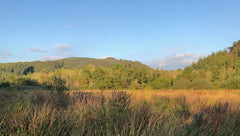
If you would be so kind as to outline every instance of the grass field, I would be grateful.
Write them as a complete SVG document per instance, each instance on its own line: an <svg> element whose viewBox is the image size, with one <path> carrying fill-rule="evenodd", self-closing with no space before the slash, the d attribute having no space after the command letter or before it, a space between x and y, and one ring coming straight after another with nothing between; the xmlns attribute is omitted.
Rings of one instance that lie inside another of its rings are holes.
<svg viewBox="0 0 240 136"><path fill-rule="evenodd" d="M31 89L19 91L12 89L10 90L2 88L0 91L0 135L90 135L165 135L214 135L218 136L223 135L240 135L240 91L238 90L174 90L137 90L133 91L129 90L123 91L101 91L97 90L87 91L71 91L60 94L55 92Z"/></svg>

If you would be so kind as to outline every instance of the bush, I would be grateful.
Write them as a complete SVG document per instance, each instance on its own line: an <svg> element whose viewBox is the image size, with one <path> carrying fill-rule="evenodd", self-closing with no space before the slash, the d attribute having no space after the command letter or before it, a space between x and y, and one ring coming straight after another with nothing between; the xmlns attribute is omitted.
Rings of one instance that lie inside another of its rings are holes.
<svg viewBox="0 0 240 136"><path fill-rule="evenodd" d="M152 82L151 87L152 85L152 89L165 89L169 88L169 82L166 80L160 77L156 79Z"/></svg>
<svg viewBox="0 0 240 136"><path fill-rule="evenodd" d="M23 79L22 85L31 86L38 86L38 82L35 80L29 79L25 79L24 81Z"/></svg>
<svg viewBox="0 0 240 136"><path fill-rule="evenodd" d="M0 85L0 87L9 87L10 85L10 83L8 82L2 82Z"/></svg>
<svg viewBox="0 0 240 136"><path fill-rule="evenodd" d="M211 82L206 79L194 79L192 83L192 88L195 90L208 89L206 90L211 89L213 88L213 87Z"/></svg>
<svg viewBox="0 0 240 136"><path fill-rule="evenodd" d="M189 80L185 80L183 79L181 80L177 80L173 82L173 89L190 89L191 87L191 82Z"/></svg>
<svg viewBox="0 0 240 136"><path fill-rule="evenodd" d="M13 85L28 86L38 86L39 85L37 81L35 80L29 79L31 78L21 77L17 77L19 78L15 78L12 83Z"/></svg>
<svg viewBox="0 0 240 136"><path fill-rule="evenodd" d="M226 80L222 86L222 88L235 89L240 89L240 77L238 76L234 76L236 77L232 77Z"/></svg>
<svg viewBox="0 0 240 136"><path fill-rule="evenodd" d="M58 92L58 93L62 93L65 89L66 91L66 87L65 84L66 86L66 81L61 78L60 76L58 77L54 75L53 78L53 84L54 90Z"/></svg>

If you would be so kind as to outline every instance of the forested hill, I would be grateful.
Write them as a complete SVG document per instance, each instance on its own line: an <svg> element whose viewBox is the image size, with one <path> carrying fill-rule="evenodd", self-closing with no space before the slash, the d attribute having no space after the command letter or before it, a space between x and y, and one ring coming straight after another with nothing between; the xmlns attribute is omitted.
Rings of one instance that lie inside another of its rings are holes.
<svg viewBox="0 0 240 136"><path fill-rule="evenodd" d="M197 62L192 64L192 66L189 66L185 68L181 76L183 78L188 79L191 81L194 79L198 78L207 79L212 82L222 82L230 78L239 76L240 74L240 40L238 41L233 43L233 46L226 49L225 50L214 53L206 57L202 58Z"/></svg>
<svg viewBox="0 0 240 136"><path fill-rule="evenodd" d="M73 58L69 58L53 61L40 61L28 62L8 63L0 63L0 71L6 73L11 73L19 75L25 75L28 73L40 72L42 70L50 71L54 71L57 69L63 68L68 69L82 69L88 65L92 65L92 66L105 68L106 67L112 68L114 65L119 64L125 67L126 68L140 68L151 69L148 66L137 61L120 60L114 59L116 58L109 57L105 59L84 58L79 57L71 57Z"/></svg>

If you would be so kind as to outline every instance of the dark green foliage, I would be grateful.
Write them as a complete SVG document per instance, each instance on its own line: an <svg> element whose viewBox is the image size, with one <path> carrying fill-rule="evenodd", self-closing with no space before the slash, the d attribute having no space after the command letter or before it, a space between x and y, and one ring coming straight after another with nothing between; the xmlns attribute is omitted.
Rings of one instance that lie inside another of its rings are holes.
<svg viewBox="0 0 240 136"><path fill-rule="evenodd" d="M13 85L24 86L39 86L39 85L38 81L31 79L28 77L24 76L20 76L18 77L14 76L13 78L12 76L12 80L6 80L11 82L10 83Z"/></svg>
<svg viewBox="0 0 240 136"><path fill-rule="evenodd" d="M54 68L56 69L60 69L64 67L64 62L60 61L56 61L55 64Z"/></svg>
<svg viewBox="0 0 240 136"><path fill-rule="evenodd" d="M10 86L10 82L2 82L1 84L0 82L0 87L9 87Z"/></svg>
<svg viewBox="0 0 240 136"><path fill-rule="evenodd" d="M104 70L98 67L97 67L95 71L93 73L93 80L95 88L96 89L106 89L107 88L106 83L105 81L104 83L106 76L106 74Z"/></svg>
<svg viewBox="0 0 240 136"><path fill-rule="evenodd" d="M27 78L18 78L16 82L16 85L31 86L38 86L39 85L37 81L35 80L34 80Z"/></svg>
<svg viewBox="0 0 240 136"><path fill-rule="evenodd" d="M146 69L142 68L144 69L138 69L135 71L134 78L135 79L138 81L136 82L140 84L140 85L148 83L147 82L147 76Z"/></svg>
<svg viewBox="0 0 240 136"><path fill-rule="evenodd" d="M22 74L25 75L27 75L29 73L33 73L34 71L34 67L32 66L28 66L28 67L24 69Z"/></svg>
<svg viewBox="0 0 240 136"><path fill-rule="evenodd" d="M26 62L22 63L24 62L21 62L17 63L10 63L0 64L0 71L2 71L6 73L12 73L16 75L27 75L29 73L33 73L34 71L34 65L33 67L30 63Z"/></svg>

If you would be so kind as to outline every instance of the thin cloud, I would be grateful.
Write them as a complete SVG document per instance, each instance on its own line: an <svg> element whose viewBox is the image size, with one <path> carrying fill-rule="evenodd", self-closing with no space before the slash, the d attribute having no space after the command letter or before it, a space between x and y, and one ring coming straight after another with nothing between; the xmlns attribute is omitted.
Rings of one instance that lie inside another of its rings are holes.
<svg viewBox="0 0 240 136"><path fill-rule="evenodd" d="M2 55L5 56L10 56L11 54L11 52L3 52Z"/></svg>
<svg viewBox="0 0 240 136"><path fill-rule="evenodd" d="M63 59L64 58L69 57L73 57L76 55L72 54L64 54L60 56L44 56L39 59L41 61L55 60Z"/></svg>
<svg viewBox="0 0 240 136"><path fill-rule="evenodd" d="M192 64L192 63L197 61L197 60L205 55L202 54L194 53L188 52L190 53L174 54L173 54L162 59L160 59L158 58L151 61L146 62L146 64L151 65L149 66L162 69L171 70L177 69L179 68L183 68L187 66Z"/></svg>
<svg viewBox="0 0 240 136"><path fill-rule="evenodd" d="M41 61L54 60L58 60L62 58L58 56L44 56L39 59Z"/></svg>
<svg viewBox="0 0 240 136"><path fill-rule="evenodd" d="M67 52L68 48L69 50L70 44L67 43L63 44L57 44L51 47L51 51L49 51L53 53L54 51L56 55L50 56L44 56L38 59L41 61L53 60L57 60L62 59L68 57L74 57L75 55L71 53L65 53L66 50ZM36 48L33 48L32 46L31 50L33 51L37 51L40 49Z"/></svg>
<svg viewBox="0 0 240 136"><path fill-rule="evenodd" d="M38 48L38 47L33 46L28 49L28 50L33 52L37 52L46 53L47 51L48 50L43 50Z"/></svg>
<svg viewBox="0 0 240 136"><path fill-rule="evenodd" d="M180 50L184 48L176 47L171 47L173 48L169 48L167 49L171 51Z"/></svg>
<svg viewBox="0 0 240 136"><path fill-rule="evenodd" d="M111 56L105 56L98 58L99 59L106 59L110 57Z"/></svg>
<svg viewBox="0 0 240 136"><path fill-rule="evenodd" d="M11 52L5 51L7 52L4 52L0 53L0 61L4 60L8 57L12 55Z"/></svg>
<svg viewBox="0 0 240 136"><path fill-rule="evenodd" d="M68 43L64 43L66 44L57 44L52 47L52 49L56 52L63 52L67 50L69 48L70 44Z"/></svg>

